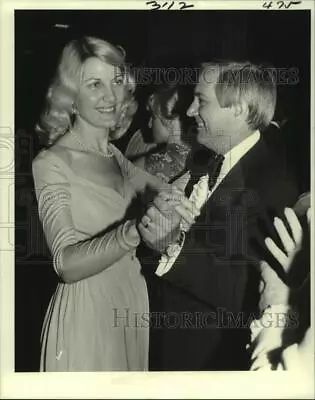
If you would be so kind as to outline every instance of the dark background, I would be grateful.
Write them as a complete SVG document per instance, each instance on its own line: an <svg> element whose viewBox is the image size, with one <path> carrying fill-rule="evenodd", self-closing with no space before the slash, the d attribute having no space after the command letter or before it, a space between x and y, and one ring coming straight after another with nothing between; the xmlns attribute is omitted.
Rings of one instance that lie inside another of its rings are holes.
<svg viewBox="0 0 315 400"><path fill-rule="evenodd" d="M301 193L310 189L310 11L165 11L161 12L143 11L89 11L23 10L15 12L15 93L16 169L15 219L16 223L15 310L15 371L38 371L40 352L40 331L49 301L57 283L38 218L31 171L31 162L41 146L33 130L42 107L47 87L56 67L61 50L69 40L85 35L94 35L124 47L127 52L127 61L135 66L156 66L163 65L184 67L197 65L198 61L209 61L214 58L247 59L256 62L268 62L279 68L299 68L299 83L294 85L278 85L278 102L276 114L288 119L284 133L287 164L296 175ZM141 122L141 106L129 133L116 144L123 150L127 140ZM145 88L138 88L137 95L141 105L141 93L145 93ZM55 28L54 24L68 24L69 29Z"/></svg>

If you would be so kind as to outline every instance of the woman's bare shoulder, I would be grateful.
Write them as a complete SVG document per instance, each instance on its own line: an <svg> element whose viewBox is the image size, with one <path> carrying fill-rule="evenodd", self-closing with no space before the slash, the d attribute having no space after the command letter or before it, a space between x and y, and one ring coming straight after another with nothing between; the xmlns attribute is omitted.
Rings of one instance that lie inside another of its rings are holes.
<svg viewBox="0 0 315 400"><path fill-rule="evenodd" d="M72 163L73 157L78 157L80 154L80 152L72 146L71 140L66 135L60 139L53 145L40 151L33 161L33 166L39 163L42 164L51 164L51 163L59 165L66 166L70 167Z"/></svg>
<svg viewBox="0 0 315 400"><path fill-rule="evenodd" d="M60 176L67 180L72 173L71 164L72 166L73 154L74 150L67 146L67 141L58 141L57 143L47 148L41 150L34 159L32 163L32 169L34 177L39 177L43 178L48 176L49 178L53 175Z"/></svg>

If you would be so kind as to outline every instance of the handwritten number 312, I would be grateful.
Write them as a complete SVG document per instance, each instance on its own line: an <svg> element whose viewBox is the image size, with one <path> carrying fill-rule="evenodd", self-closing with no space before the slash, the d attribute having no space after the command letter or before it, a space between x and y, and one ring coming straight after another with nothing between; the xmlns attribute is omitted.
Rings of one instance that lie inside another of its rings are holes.
<svg viewBox="0 0 315 400"><path fill-rule="evenodd" d="M158 10L162 8L166 8L170 10L174 5L175 3L174 1L170 2L164 2L163 4L159 4L157 1L153 0L151 1L147 1L146 4L152 6L152 10ZM181 7L178 9L182 10L193 7L195 6L192 4L188 4L184 1L179 1L178 4Z"/></svg>

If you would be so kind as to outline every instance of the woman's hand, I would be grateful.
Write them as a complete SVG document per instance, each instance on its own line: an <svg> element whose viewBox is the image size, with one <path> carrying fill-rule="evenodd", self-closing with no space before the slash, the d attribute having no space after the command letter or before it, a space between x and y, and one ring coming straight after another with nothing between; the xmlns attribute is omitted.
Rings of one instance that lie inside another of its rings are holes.
<svg viewBox="0 0 315 400"><path fill-rule="evenodd" d="M285 252L277 246L273 240L268 236L265 240L265 244L269 251L280 264L286 273L288 274L295 258L298 252L301 250L303 238L303 230L299 220L294 211L290 208L286 208L284 213L291 232L286 227L284 223L281 219L276 217L274 220L274 226L281 240ZM261 309L263 309L270 304L287 304L289 293L289 289L285 283L281 280L275 271L265 260L260 263L261 275L261 297L260 301ZM310 221L310 208L307 212L308 221Z"/></svg>
<svg viewBox="0 0 315 400"><path fill-rule="evenodd" d="M290 208L286 208L284 212L287 221L291 230L292 234L289 233L283 222L280 218L276 217L274 220L274 226L280 238L284 248L286 252L286 254L278 247L270 237L265 238L265 243L269 251L282 266L286 272L288 272L297 253L301 250L303 235L303 231L300 223L294 211ZM307 212L308 217L308 221L310 221L310 208Z"/></svg>
<svg viewBox="0 0 315 400"><path fill-rule="evenodd" d="M297 254L301 250L303 238L303 229L294 211L290 208L286 208L284 212L288 224L290 228L290 233L282 220L276 217L274 221L274 226L281 240L285 252L279 248L271 238L266 238L265 243L269 251L282 266L285 272L289 273L290 269ZM250 347L250 351L253 348L251 358L253 363L251 367L251 371L261 369L269 365L268 354L275 349L280 349L283 344L283 330L285 326L279 327L275 323L271 326L259 328L256 334L252 339L253 342ZM270 304L272 309L282 305L284 310L288 309L289 288L279 277L275 271L263 260L260 266L261 269L262 281L265 285L260 302L262 310L262 305L266 306ZM307 211L307 217L308 223L310 226L311 212L310 207ZM277 312L270 311L272 315L277 316ZM252 327L252 334L256 330Z"/></svg>
<svg viewBox="0 0 315 400"><path fill-rule="evenodd" d="M179 189L175 186L172 186L166 190L167 189L162 189L154 199L154 205L163 213L169 218L173 217L176 218L176 213L174 213L174 209L180 217L188 224L190 225L194 223L196 217L200 215L200 210L196 207L195 203L191 201L186 197L184 192Z"/></svg>
<svg viewBox="0 0 315 400"><path fill-rule="evenodd" d="M279 248L271 238L265 238L265 244L270 252L283 268L286 273L289 273L294 260L298 252L301 250L303 238L303 229L294 211L290 208L286 208L284 212L286 217L287 222L290 228L291 232L289 232L282 220L276 217L274 221L274 226L282 242L285 252ZM262 261L260 265L262 281L265 285L263 292L263 296L267 299L262 299L262 300L271 304L286 304L288 297L289 288L287 286L278 276L276 272L271 268L267 262ZM308 224L310 225L311 211L310 207L307 211L307 216Z"/></svg>
<svg viewBox="0 0 315 400"><path fill-rule="evenodd" d="M147 245L152 248L161 252L165 251L169 244L176 242L180 235L180 224L183 219L190 227L194 222L194 206L183 194L183 193L173 188L167 191L162 191L154 198L153 203L148 209L146 213L142 218L138 226L142 238Z"/></svg>

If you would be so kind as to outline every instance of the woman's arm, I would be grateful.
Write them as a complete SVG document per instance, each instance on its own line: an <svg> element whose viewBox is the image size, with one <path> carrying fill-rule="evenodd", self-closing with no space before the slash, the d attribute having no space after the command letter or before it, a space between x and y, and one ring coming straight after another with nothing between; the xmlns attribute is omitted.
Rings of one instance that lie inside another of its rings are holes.
<svg viewBox="0 0 315 400"><path fill-rule="evenodd" d="M138 158L133 161L133 164L138 167L142 169L143 170L145 170L145 156L142 156Z"/></svg>
<svg viewBox="0 0 315 400"><path fill-rule="evenodd" d="M128 179L131 184L134 188L136 192L144 194L148 188L149 189L157 193L161 190L171 188L171 185L165 183L155 176L152 175L130 161L114 146L111 146L111 149L114 153L118 162L123 173Z"/></svg>
<svg viewBox="0 0 315 400"><path fill-rule="evenodd" d="M61 166L47 153L36 158L33 163L33 174L38 204L39 215L48 245L53 255L54 268L63 281L67 283L75 282L97 274L115 263L130 251L136 248L141 240L134 222L127 221L117 227L90 239L81 241L78 237L72 219L70 186Z"/></svg>

